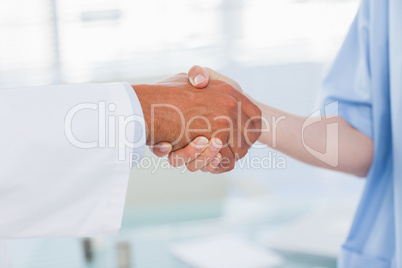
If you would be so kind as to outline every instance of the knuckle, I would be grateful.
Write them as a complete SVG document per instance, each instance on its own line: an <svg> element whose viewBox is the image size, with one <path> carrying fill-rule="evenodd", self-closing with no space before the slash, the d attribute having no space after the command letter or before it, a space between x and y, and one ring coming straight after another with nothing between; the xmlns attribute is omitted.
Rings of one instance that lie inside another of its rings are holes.
<svg viewBox="0 0 402 268"><path fill-rule="evenodd" d="M223 129L227 129L231 127L231 122L227 120L221 120L220 124L220 128Z"/></svg>
<svg viewBox="0 0 402 268"><path fill-rule="evenodd" d="M183 158L187 159L192 157L195 154L196 148L191 146L192 145L188 146L187 146L180 157Z"/></svg>
<svg viewBox="0 0 402 268"><path fill-rule="evenodd" d="M233 96L227 95L222 99L223 105L227 108L228 108L232 110L237 108L238 104L237 100L232 97Z"/></svg>
<svg viewBox="0 0 402 268"><path fill-rule="evenodd" d="M248 151L246 148L245 150L241 150L238 156L238 160L242 159L243 157L247 155Z"/></svg>
<svg viewBox="0 0 402 268"><path fill-rule="evenodd" d="M219 167L217 168L210 172L213 174L220 174L224 172L222 168Z"/></svg>
<svg viewBox="0 0 402 268"><path fill-rule="evenodd" d="M227 171L231 171L235 168L235 164L234 161L230 163L227 169Z"/></svg>
<svg viewBox="0 0 402 268"><path fill-rule="evenodd" d="M184 160L183 157L180 156L176 154L170 154L168 158L168 160L171 166L175 167L179 167L183 165L184 164Z"/></svg>
<svg viewBox="0 0 402 268"><path fill-rule="evenodd" d="M198 171L197 170L194 166L190 165L187 165L187 170L193 173L194 172Z"/></svg>
<svg viewBox="0 0 402 268"><path fill-rule="evenodd" d="M261 134L261 133L259 130L258 132L254 132L252 138L252 143L255 143L259 138Z"/></svg>
<svg viewBox="0 0 402 268"><path fill-rule="evenodd" d="M236 165L236 161L232 161L229 167L230 167L230 170L233 170L234 169Z"/></svg>
<svg viewBox="0 0 402 268"><path fill-rule="evenodd" d="M173 154L172 152L170 155L169 153L168 160L169 164L174 167L175 165L174 166L175 162L174 164L175 160L174 162L175 156L174 152Z"/></svg>
<svg viewBox="0 0 402 268"><path fill-rule="evenodd" d="M198 65L194 65L190 68L189 73L191 72L195 72L200 70L202 68Z"/></svg>
<svg viewBox="0 0 402 268"><path fill-rule="evenodd" d="M204 169L208 171L209 172L211 172L215 170L217 168L215 166L209 165L208 166L203 168Z"/></svg>

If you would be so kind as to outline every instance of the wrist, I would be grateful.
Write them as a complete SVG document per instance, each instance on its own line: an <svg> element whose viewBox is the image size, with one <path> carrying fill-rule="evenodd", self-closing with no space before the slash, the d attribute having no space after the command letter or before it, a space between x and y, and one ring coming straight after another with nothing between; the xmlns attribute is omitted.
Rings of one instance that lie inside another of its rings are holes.
<svg viewBox="0 0 402 268"><path fill-rule="evenodd" d="M180 131L181 116L177 110L178 103L175 102L176 97L172 97L166 86L155 84L141 84L132 86L138 97L143 112L146 129L146 144L151 146L161 142L174 142L179 137Z"/></svg>

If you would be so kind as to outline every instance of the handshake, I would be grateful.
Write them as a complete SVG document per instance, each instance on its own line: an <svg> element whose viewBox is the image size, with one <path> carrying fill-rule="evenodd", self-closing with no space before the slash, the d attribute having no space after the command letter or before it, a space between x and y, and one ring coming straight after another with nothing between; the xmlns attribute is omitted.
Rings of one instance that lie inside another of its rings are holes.
<svg viewBox="0 0 402 268"><path fill-rule="evenodd" d="M252 144L256 142L261 133L261 110L250 99L243 95L240 86L234 81L210 69L193 66L187 74L181 73L154 84L134 85L133 87L141 104L145 120L147 145L151 146L154 153L158 156L163 156L169 154L168 158L171 165L176 167L185 164L188 170L193 171L200 170L213 173L223 173L233 169L236 161L245 156Z"/></svg>

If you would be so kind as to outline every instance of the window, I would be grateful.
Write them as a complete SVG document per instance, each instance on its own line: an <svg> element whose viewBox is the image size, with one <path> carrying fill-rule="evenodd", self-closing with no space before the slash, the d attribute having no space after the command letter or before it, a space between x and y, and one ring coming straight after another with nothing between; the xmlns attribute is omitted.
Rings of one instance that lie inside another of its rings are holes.
<svg viewBox="0 0 402 268"><path fill-rule="evenodd" d="M294 0L197 0L193 1L179 0L151 0L147 1L133 0L15 0L0 2L0 88L9 88L22 86L67 83L132 80L141 77L166 75L187 70L193 63L220 68L234 63L241 64L270 64L284 62L307 61L324 61L334 54L340 43L357 8L357 1L313 0L300 1Z"/></svg>

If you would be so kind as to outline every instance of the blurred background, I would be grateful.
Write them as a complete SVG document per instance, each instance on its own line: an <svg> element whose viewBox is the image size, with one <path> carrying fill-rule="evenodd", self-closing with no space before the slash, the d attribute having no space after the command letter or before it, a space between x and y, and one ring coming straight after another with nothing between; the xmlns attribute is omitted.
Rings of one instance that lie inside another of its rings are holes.
<svg viewBox="0 0 402 268"><path fill-rule="evenodd" d="M154 82L179 72L185 72L194 64L211 67L237 80L245 91L261 101L284 110L302 115L309 115L318 109L320 82L339 48L359 6L358 0L169 0L15 0L0 2L0 89L52 84L123 81L133 84ZM349 227L364 184L364 180L341 174L307 166L268 148L252 149L244 161L232 172L218 176L169 168L166 159L157 159L150 154L132 171L122 229L118 236L87 239L38 239L10 241L14 267L22 268L73 267L130 267L141 268L212 267L216 268L279 267L335 267L337 254Z"/></svg>

